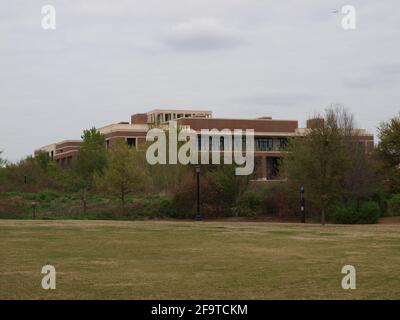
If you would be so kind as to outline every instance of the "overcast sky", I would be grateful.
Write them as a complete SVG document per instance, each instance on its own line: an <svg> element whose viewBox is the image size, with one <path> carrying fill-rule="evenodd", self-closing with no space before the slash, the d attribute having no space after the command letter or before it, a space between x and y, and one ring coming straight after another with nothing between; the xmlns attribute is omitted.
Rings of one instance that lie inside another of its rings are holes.
<svg viewBox="0 0 400 320"><path fill-rule="evenodd" d="M296 119L303 126L307 117L333 103L340 102L355 114L358 125L375 134L378 123L395 115L400 111L400 4L398 0L354 0L350 2L331 0L318 1L304 0L289 1L245 0L144 0L137 1L77 0L2 0L0 8L0 149L9 160L16 161L41 146L66 139L79 139L82 129L94 126L99 127L112 123L131 120L129 115L157 108L190 108L213 110L215 117L247 117L270 116L280 119ZM340 9L348 3L357 9L357 30L342 30ZM44 31L41 26L41 7L46 4L55 5L58 29Z"/></svg>

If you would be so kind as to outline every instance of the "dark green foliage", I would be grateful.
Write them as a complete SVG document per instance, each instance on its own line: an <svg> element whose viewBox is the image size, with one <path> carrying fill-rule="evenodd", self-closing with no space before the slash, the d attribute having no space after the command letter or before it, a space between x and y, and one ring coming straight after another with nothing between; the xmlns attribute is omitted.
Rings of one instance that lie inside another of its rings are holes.
<svg viewBox="0 0 400 320"><path fill-rule="evenodd" d="M147 168L143 152L132 149L123 141L118 141L110 150L107 157L108 163L104 173L96 176L96 183L98 188L105 191L110 194L116 195L120 198L122 205L122 211L124 207L126 196L133 193L140 193L142 194L149 189L150 179L148 175Z"/></svg>
<svg viewBox="0 0 400 320"><path fill-rule="evenodd" d="M284 161L283 170L288 178L292 188L292 192L297 192L302 184L307 192L307 200L313 204L321 214L321 222L325 224L325 215L327 208L339 198L341 190L340 181L349 166L349 160L346 153L346 147L343 135L344 132L340 126L338 111L334 109L328 109L324 119L320 121L318 126L313 127L306 136L299 138L293 138L289 140L287 151L289 151Z"/></svg>
<svg viewBox="0 0 400 320"><path fill-rule="evenodd" d="M400 194L395 194L389 199L388 204L388 215L391 216L400 216Z"/></svg>
<svg viewBox="0 0 400 320"><path fill-rule="evenodd" d="M308 214L320 214L322 224L328 211L337 201L348 203L353 201L360 202L373 198L381 189L383 179L381 163L377 157L366 149L363 138L354 127L353 116L344 109L335 107L327 109L324 119L320 119L316 126L311 128L306 136L298 138L292 138L289 142L288 148L289 152L283 162L282 170L288 179L288 184L292 194L298 193L300 186L304 186ZM352 208L345 209L338 209L334 216L346 216L341 220L345 221L347 217L342 210L352 210Z"/></svg>
<svg viewBox="0 0 400 320"><path fill-rule="evenodd" d="M264 200L265 196L263 192L246 191L242 196L238 202L238 204L236 210L238 216L246 216L246 217L259 215L263 213L263 208Z"/></svg>
<svg viewBox="0 0 400 320"><path fill-rule="evenodd" d="M177 210L175 202L174 203L173 199L167 198L160 198L159 207L159 213L163 216L169 217L173 217L173 218L177 217Z"/></svg>
<svg viewBox="0 0 400 320"><path fill-rule="evenodd" d="M355 202L351 203L339 204L331 211L330 219L335 223L340 224L372 224L377 222L380 216L380 209L379 205L375 202L371 201L367 201L358 208Z"/></svg>
<svg viewBox="0 0 400 320"><path fill-rule="evenodd" d="M46 172L52 160L48 153L42 152L44 153L39 153L39 154L35 156L35 160L43 171Z"/></svg>
<svg viewBox="0 0 400 320"><path fill-rule="evenodd" d="M74 170L81 179L82 186L87 188L91 186L93 181L94 175L102 173L107 163L107 153L105 147L105 143L104 136L99 133L95 128L88 130L84 130L82 137L83 141L78 154L78 158L74 166Z"/></svg>
<svg viewBox="0 0 400 320"><path fill-rule="evenodd" d="M255 216L284 217L292 219L299 213L299 199L298 194L293 194L289 192L286 182L282 181L274 181L266 184L262 182L253 182L240 197L235 211L238 216Z"/></svg>
<svg viewBox="0 0 400 320"><path fill-rule="evenodd" d="M378 129L378 134L380 141L378 148L379 152L385 160L390 166L394 167L400 164L400 116L398 116L393 118L387 122L383 122Z"/></svg>
<svg viewBox="0 0 400 320"><path fill-rule="evenodd" d="M384 162L386 166L385 170L387 175L386 185L392 193L400 193L400 116L396 116L391 119L387 122L381 123L378 129L378 136L380 140L379 144L377 149L381 158Z"/></svg>
<svg viewBox="0 0 400 320"><path fill-rule="evenodd" d="M85 214L82 208L80 194L65 194L56 192L49 190L43 190L42 192L36 193L10 192L0 194L0 219L33 219L33 213L32 202L36 202L36 219L49 219L53 220L62 219L96 219L129 220L143 219L166 218L172 218L176 217L176 211L174 202L171 198L156 196L126 196L126 210L122 213L120 212L121 200L113 196L88 195L87 200L87 209Z"/></svg>
<svg viewBox="0 0 400 320"><path fill-rule="evenodd" d="M379 206L376 202L370 201L363 203L359 209L358 213L359 211L358 219L357 223L366 224L370 224L377 223L380 216L380 208Z"/></svg>

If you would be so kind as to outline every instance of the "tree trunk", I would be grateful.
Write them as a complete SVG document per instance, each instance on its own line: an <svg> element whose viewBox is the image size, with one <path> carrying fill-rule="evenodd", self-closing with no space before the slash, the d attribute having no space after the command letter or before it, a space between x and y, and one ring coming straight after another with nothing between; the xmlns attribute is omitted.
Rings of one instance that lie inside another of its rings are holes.
<svg viewBox="0 0 400 320"><path fill-rule="evenodd" d="M122 215L125 215L125 194L123 190L121 194L122 208Z"/></svg>
<svg viewBox="0 0 400 320"><path fill-rule="evenodd" d="M323 207L321 213L321 223L324 227L325 223L325 207Z"/></svg>
<svg viewBox="0 0 400 320"><path fill-rule="evenodd" d="M83 189L83 210L84 214L86 214L87 208L87 189L85 186Z"/></svg>

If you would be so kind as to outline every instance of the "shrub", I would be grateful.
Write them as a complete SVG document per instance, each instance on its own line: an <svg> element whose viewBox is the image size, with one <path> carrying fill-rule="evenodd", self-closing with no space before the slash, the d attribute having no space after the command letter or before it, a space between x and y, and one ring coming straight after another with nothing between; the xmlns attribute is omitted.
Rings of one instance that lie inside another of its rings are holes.
<svg viewBox="0 0 400 320"><path fill-rule="evenodd" d="M173 200L174 199L165 198L161 198L159 204L159 213L163 216L173 217L177 217L177 211L175 203Z"/></svg>
<svg viewBox="0 0 400 320"><path fill-rule="evenodd" d="M238 202L238 206L236 208L237 215L242 216L255 216L262 213L263 197L262 192L248 191L243 194L243 195Z"/></svg>
<svg viewBox="0 0 400 320"><path fill-rule="evenodd" d="M339 224L368 224L377 223L380 215L380 208L377 202L369 201L362 204L359 208L353 203L340 204L336 206L330 216L330 218L334 223Z"/></svg>
<svg viewBox="0 0 400 320"><path fill-rule="evenodd" d="M231 216L234 208L240 195L247 185L247 177L235 176L234 166L223 166L211 165L202 167L200 179L200 197L202 213L205 217L210 217ZM197 188L196 177L194 171L188 172L182 179L181 183L174 191L174 200L177 210L177 217L184 218L192 218L196 215Z"/></svg>
<svg viewBox="0 0 400 320"><path fill-rule="evenodd" d="M38 201L49 202L58 198L61 196L58 192L54 192L54 191L48 189L44 189L44 190L35 194L34 200Z"/></svg>
<svg viewBox="0 0 400 320"><path fill-rule="evenodd" d="M400 194L396 194L389 199L388 204L388 212L390 216L399 216L400 214Z"/></svg>
<svg viewBox="0 0 400 320"><path fill-rule="evenodd" d="M353 224L357 223L357 210L356 206L352 203L347 203L349 204L342 204L338 205L335 207L330 215L330 218L334 223L339 224Z"/></svg>
<svg viewBox="0 0 400 320"><path fill-rule="evenodd" d="M377 223L380 216L380 208L379 206L376 202L370 201L363 203L358 212L358 216L357 223L364 224L370 224Z"/></svg>

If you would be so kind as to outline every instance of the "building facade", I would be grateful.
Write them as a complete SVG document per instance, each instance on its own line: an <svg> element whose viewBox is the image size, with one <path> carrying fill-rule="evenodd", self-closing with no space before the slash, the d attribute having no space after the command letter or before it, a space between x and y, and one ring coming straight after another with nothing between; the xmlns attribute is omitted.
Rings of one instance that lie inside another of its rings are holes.
<svg viewBox="0 0 400 320"><path fill-rule="evenodd" d="M124 140L130 146L136 148L141 144L146 142L146 133L155 126L165 125L172 120L177 121L178 126L194 130L199 136L202 129L215 129L219 130L228 129L232 131L236 129L254 129L254 179L266 181L276 180L278 176L278 166L279 160L284 154L284 150L289 137L303 136L311 128L324 119L308 119L306 128L298 128L298 120L277 120L270 117L262 117L255 119L235 119L213 118L211 111L195 110L156 109L146 113L132 114L130 122L123 122L106 126L98 129L100 133L104 135L107 149L112 147L117 140ZM40 148L35 151L35 155L45 152L62 167L69 167L77 157L81 141L77 140L67 140ZM357 129L357 142L364 145L366 150L372 149L374 144L374 136L361 129Z"/></svg>

